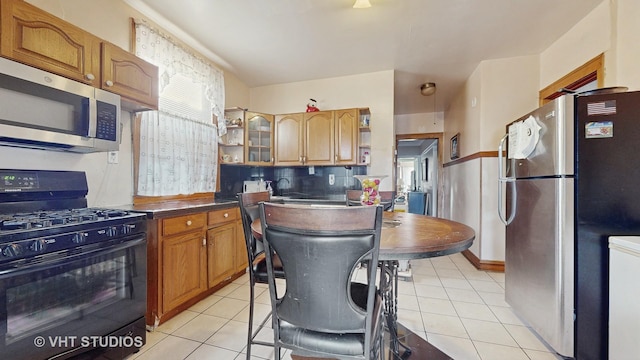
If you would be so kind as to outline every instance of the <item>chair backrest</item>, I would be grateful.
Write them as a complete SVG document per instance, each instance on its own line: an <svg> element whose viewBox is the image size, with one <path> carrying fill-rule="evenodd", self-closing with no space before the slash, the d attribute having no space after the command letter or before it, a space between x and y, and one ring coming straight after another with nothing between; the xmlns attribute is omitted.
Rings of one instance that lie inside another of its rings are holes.
<svg viewBox="0 0 640 360"><path fill-rule="evenodd" d="M262 192L238 193L239 204L247 250L249 262L249 267L251 268L256 257L258 255L263 252L263 245L254 238L251 229L251 224L255 219L259 218L259 209L258 204L261 202L270 200L270 196L269 192L266 191Z"/></svg>
<svg viewBox="0 0 640 360"><path fill-rule="evenodd" d="M380 194L381 198L381 204L384 208L385 211L393 211L396 192L394 191L379 191L378 193Z"/></svg>
<svg viewBox="0 0 640 360"><path fill-rule="evenodd" d="M396 193L395 191L378 191L380 197L380 203L383 207L385 211L393 211L393 207ZM346 206L361 206L360 197L362 194L362 190L346 190Z"/></svg>
<svg viewBox="0 0 640 360"><path fill-rule="evenodd" d="M362 261L369 260L371 264L377 264L378 260L382 219L382 207L339 207L331 208L297 205L286 205L270 203L261 203L260 208L263 239L266 253L277 253L283 265L286 279L286 291L282 297L278 298L274 288L269 288L275 325L282 320L296 326L315 331L336 333L355 332L365 332L370 327L374 309L376 271L368 271L367 309L363 309L356 305L350 291L352 277L357 265ZM273 278L270 261L271 256L267 256L270 284Z"/></svg>
<svg viewBox="0 0 640 360"><path fill-rule="evenodd" d="M362 190L346 190L346 205L349 206L359 206L361 205L360 200L360 198L362 194Z"/></svg>

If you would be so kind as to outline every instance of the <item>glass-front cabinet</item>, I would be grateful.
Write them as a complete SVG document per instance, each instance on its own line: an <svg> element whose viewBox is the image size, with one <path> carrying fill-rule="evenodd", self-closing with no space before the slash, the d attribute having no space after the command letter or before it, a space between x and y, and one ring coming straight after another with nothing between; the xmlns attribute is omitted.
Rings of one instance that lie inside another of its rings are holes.
<svg viewBox="0 0 640 360"><path fill-rule="evenodd" d="M224 120L226 125L227 133L221 136L221 140L219 143L219 150L220 162L224 164L241 164L245 162L244 153L244 147L245 113L244 109L238 108L232 108L230 109L225 109L225 116Z"/></svg>
<svg viewBox="0 0 640 360"><path fill-rule="evenodd" d="M270 115L250 112L246 112L245 115L245 164L254 165L273 165L274 160L273 153L273 132L274 116Z"/></svg>

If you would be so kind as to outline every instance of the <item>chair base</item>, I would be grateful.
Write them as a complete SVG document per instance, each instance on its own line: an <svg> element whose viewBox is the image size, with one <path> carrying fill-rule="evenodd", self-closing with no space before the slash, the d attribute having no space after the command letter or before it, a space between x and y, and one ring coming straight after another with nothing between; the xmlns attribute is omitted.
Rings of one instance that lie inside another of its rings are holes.
<svg viewBox="0 0 640 360"><path fill-rule="evenodd" d="M398 335L401 340L407 347L411 348L411 355L406 358L409 360L427 359L432 360L452 360L454 359L443 352L405 327L398 323ZM385 332L385 359L390 360L396 360L399 358L391 355L389 349L389 334ZM304 357L296 355L290 356L294 360L327 360L326 358L308 357Z"/></svg>

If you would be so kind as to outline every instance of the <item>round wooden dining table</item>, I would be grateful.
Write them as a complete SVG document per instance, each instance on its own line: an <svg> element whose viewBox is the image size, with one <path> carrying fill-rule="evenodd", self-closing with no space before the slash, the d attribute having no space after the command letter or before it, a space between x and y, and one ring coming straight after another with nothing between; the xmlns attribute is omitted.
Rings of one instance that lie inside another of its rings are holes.
<svg viewBox="0 0 640 360"><path fill-rule="evenodd" d="M389 346L394 358L403 359L421 359L426 358L436 360L451 359L438 349L397 322L397 313L398 261L444 256L460 252L469 248L475 238L475 231L467 225L446 219L417 214L402 212L383 212L383 220L379 256L381 267L389 276L381 276L380 288L384 289L385 309L390 337ZM262 239L262 228L260 218L252 222L251 227L252 233L256 239ZM296 360L311 359L291 356ZM405 349L400 353L400 348Z"/></svg>
<svg viewBox="0 0 640 360"><path fill-rule="evenodd" d="M448 255L462 251L470 247L475 237L475 233L473 229L461 223L441 218L403 212L383 212L383 219L379 257L380 261L395 260L410 260ZM259 218L251 223L252 234L258 239L262 239L262 230Z"/></svg>

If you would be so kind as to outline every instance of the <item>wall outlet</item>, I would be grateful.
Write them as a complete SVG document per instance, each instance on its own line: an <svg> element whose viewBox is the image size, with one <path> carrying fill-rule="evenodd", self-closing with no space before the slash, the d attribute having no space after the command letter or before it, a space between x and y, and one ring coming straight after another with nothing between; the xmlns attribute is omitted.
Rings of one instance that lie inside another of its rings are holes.
<svg viewBox="0 0 640 360"><path fill-rule="evenodd" d="M329 185L334 185L335 183L335 175L333 174L329 174Z"/></svg>
<svg viewBox="0 0 640 360"><path fill-rule="evenodd" d="M111 164L118 164L119 160L119 152L117 151L112 151L108 152L108 163Z"/></svg>

